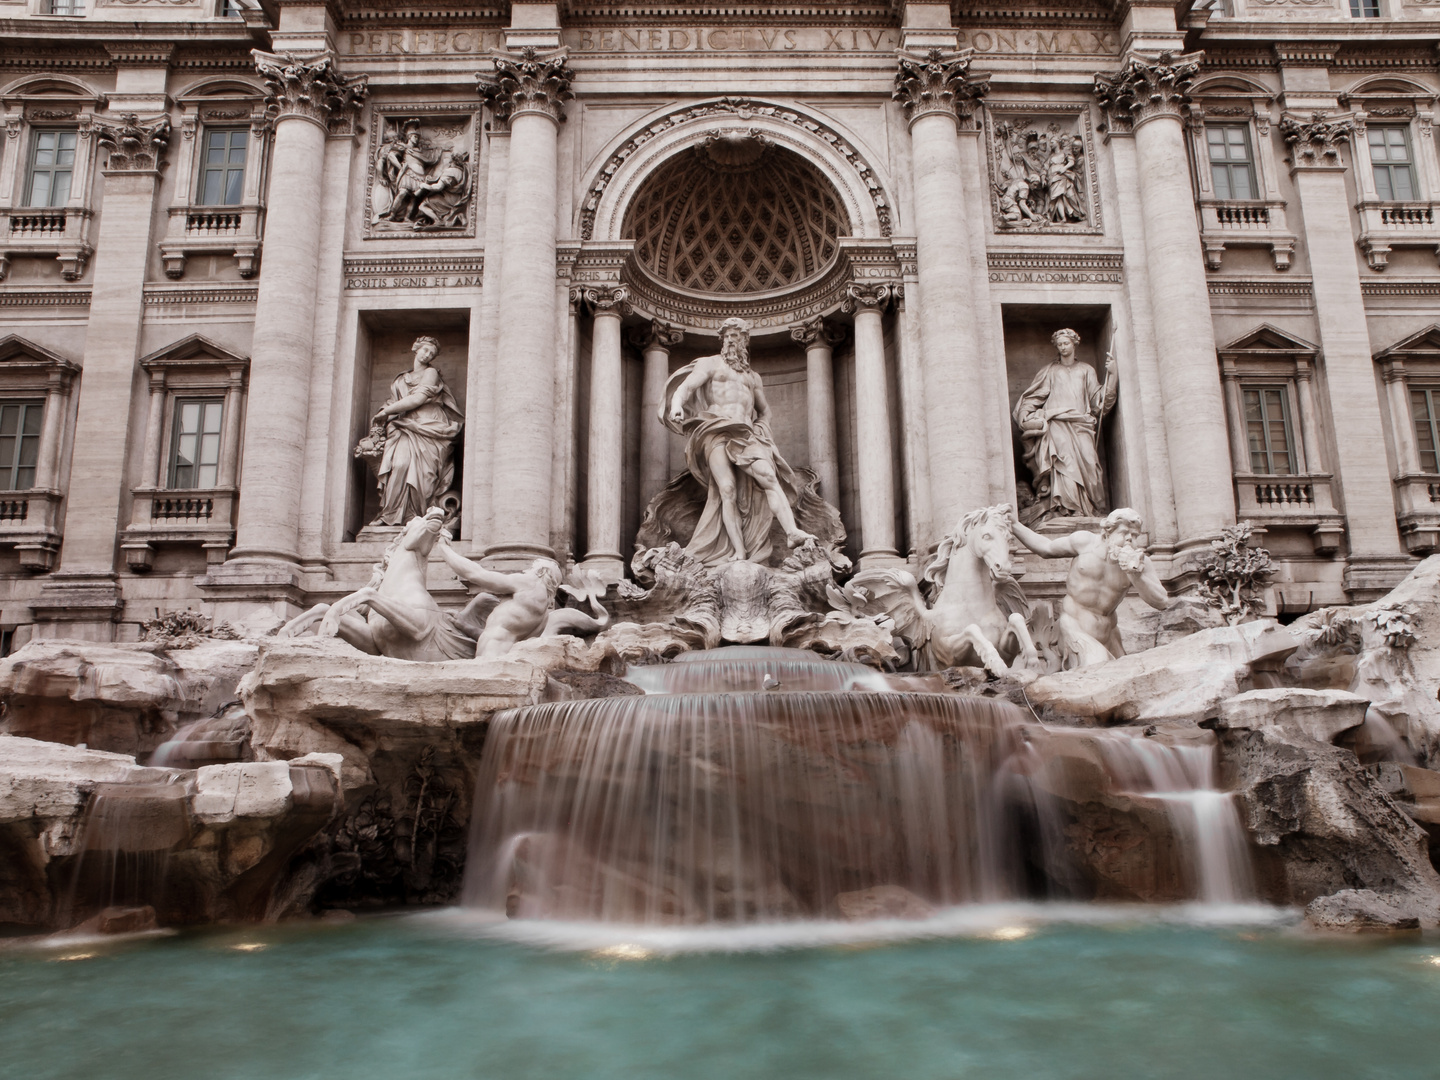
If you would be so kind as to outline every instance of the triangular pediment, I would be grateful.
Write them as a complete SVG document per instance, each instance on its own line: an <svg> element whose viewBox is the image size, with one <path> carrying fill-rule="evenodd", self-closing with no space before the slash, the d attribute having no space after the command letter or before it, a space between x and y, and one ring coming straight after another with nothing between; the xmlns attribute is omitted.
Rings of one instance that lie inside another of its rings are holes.
<svg viewBox="0 0 1440 1080"><path fill-rule="evenodd" d="M1400 341L1377 354L1376 360L1384 360L1417 353L1431 354L1440 353L1440 324L1432 324L1424 329Z"/></svg>
<svg viewBox="0 0 1440 1080"><path fill-rule="evenodd" d="M222 346L199 334L192 334L140 359L139 364L145 368L160 366L202 364L211 363L248 365L249 359Z"/></svg>
<svg viewBox="0 0 1440 1080"><path fill-rule="evenodd" d="M1299 353L1315 355L1319 351L1317 346L1270 324L1266 323L1247 332L1239 338L1219 348L1221 356L1244 353L1278 353L1292 355Z"/></svg>
<svg viewBox="0 0 1440 1080"><path fill-rule="evenodd" d="M18 335L12 334L0 338L0 365L30 362L78 371L79 367L75 362L36 344Z"/></svg>

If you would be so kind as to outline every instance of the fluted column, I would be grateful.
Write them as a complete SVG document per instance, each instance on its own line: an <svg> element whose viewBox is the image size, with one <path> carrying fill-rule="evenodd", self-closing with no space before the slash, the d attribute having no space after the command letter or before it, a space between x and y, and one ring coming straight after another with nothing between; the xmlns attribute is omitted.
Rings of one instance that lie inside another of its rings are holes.
<svg viewBox="0 0 1440 1080"><path fill-rule="evenodd" d="M1307 118L1286 114L1279 125L1291 153L1292 175L1300 200L1326 375L1325 383L1330 415L1337 431L1335 471L1345 515L1349 550L1343 584L1357 601L1376 598L1403 577L1408 559L1400 540L1388 461L1382 437L1382 419L1352 230L1351 209L1339 147L1355 133L1352 120L1331 120L1319 112Z"/></svg>
<svg viewBox="0 0 1440 1080"><path fill-rule="evenodd" d="M631 341L642 351L643 363L640 426L640 501L642 512L669 481L669 430L660 422L659 415L669 374L670 349L683 340L683 332L660 320L652 320L649 326L638 328Z"/></svg>
<svg viewBox="0 0 1440 1080"><path fill-rule="evenodd" d="M585 568L608 582L623 578L624 562L620 552L622 504L623 413L622 318L630 312L627 289L622 286L602 286L576 290L593 313L593 321L588 438L588 471L586 493L586 545Z"/></svg>
<svg viewBox="0 0 1440 1080"><path fill-rule="evenodd" d="M281 578L292 578L298 559L302 475L310 399L321 219L322 177L329 124L345 119L363 103L367 93L366 76L341 76L331 53L300 57L255 51L255 65L267 88L266 102L275 124L268 197L263 265L259 280L251 354L250 399L241 470L236 544L229 562L270 562Z"/></svg>
<svg viewBox="0 0 1440 1080"><path fill-rule="evenodd" d="M558 127L572 78L565 49L542 53L528 47L519 54L493 55L494 76L477 76L479 90L499 120L508 122L511 134L503 230L504 270L500 283L500 313L493 465L493 540L486 554L517 562L538 556L553 557L551 522L557 298L555 284Z"/></svg>
<svg viewBox="0 0 1440 1080"><path fill-rule="evenodd" d="M843 328L826 324L824 318L817 318L791 329L791 338L805 346L807 363L807 430L810 467L820 479L820 495L828 502L838 507L840 496L833 372L833 347L843 339Z"/></svg>
<svg viewBox="0 0 1440 1080"><path fill-rule="evenodd" d="M1188 87L1199 71L1199 56L1161 56L1156 62L1132 54L1118 73L1096 75L1095 93L1110 115L1112 132L1134 131L1149 286L1180 547L1193 547L1206 543L1235 518L1235 507L1229 443L1203 255L1198 231L1182 115L1188 104Z"/></svg>
<svg viewBox="0 0 1440 1080"><path fill-rule="evenodd" d="M895 295L896 286L885 284L853 284L848 287L845 309L854 315L858 485L861 532L861 569L878 565L894 565L898 560L895 538L894 468L888 398L888 382L884 348L883 311Z"/></svg>
<svg viewBox="0 0 1440 1080"><path fill-rule="evenodd" d="M909 119L914 187L920 321L932 491L932 514L947 527L967 511L989 503L989 457L1003 448L990 446L980 434L988 428L984 411L984 376L970 299L973 288L969 224L964 214L966 178L957 141L957 124L969 124L975 101L988 90L988 77L973 80L968 75L973 49L950 54L934 48L924 55L901 52L893 97L901 103Z"/></svg>

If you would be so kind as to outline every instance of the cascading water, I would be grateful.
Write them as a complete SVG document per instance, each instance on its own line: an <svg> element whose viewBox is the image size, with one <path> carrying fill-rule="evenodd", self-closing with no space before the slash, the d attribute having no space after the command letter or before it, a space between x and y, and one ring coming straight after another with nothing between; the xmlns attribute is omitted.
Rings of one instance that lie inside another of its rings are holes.
<svg viewBox="0 0 1440 1080"><path fill-rule="evenodd" d="M995 699L893 690L880 673L791 651L752 647L691 656L628 674L647 694L539 705L496 714L480 766L465 893L468 905L525 917L638 924L747 922L827 917L854 909L857 897L902 891L919 907L1087 893L1068 862L1062 805L1041 777L1047 765L1026 736L1037 729L1017 707ZM1228 798L1210 785L1213 749L1174 747L1093 729L1088 735L1104 744L1113 790L1141 791L1168 807L1182 847L1194 853L1197 890L1204 900L1237 900L1245 893L1244 840Z"/></svg>
<svg viewBox="0 0 1440 1080"><path fill-rule="evenodd" d="M158 910L165 908L171 852L190 837L185 785L177 783L98 784L81 823L80 850L67 902L71 922L90 911L113 906L152 905Z"/></svg>

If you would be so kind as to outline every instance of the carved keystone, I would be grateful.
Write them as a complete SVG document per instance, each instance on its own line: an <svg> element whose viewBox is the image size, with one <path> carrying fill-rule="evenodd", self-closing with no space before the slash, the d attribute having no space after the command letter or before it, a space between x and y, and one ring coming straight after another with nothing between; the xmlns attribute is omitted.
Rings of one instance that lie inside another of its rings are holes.
<svg viewBox="0 0 1440 1080"><path fill-rule="evenodd" d="M988 93L990 75L970 79L969 70L974 54L974 49L965 49L951 54L935 48L922 55L901 51L898 55L898 66L892 98L901 103L912 126L922 116L938 113L948 115L958 120L970 118L979 99Z"/></svg>
<svg viewBox="0 0 1440 1080"><path fill-rule="evenodd" d="M494 75L476 73L477 91L499 120L505 123L524 113L540 113L557 122L564 121L562 105L573 97L570 86L575 74L568 64L568 49L564 48L543 53L533 47L525 47L519 55L501 53L490 56L495 69Z"/></svg>

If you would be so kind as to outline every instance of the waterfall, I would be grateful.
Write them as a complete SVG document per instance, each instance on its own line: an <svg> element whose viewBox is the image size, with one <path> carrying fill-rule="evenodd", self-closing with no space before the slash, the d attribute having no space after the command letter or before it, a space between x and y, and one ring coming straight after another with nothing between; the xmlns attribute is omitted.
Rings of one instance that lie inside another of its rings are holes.
<svg viewBox="0 0 1440 1080"><path fill-rule="evenodd" d="M188 841L190 833L186 786L182 783L98 784L82 818L79 849L67 901L67 912L72 923L88 912L113 906L152 905L158 912L166 909L168 877L171 852Z"/></svg>

